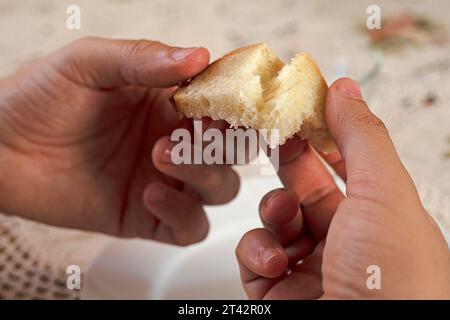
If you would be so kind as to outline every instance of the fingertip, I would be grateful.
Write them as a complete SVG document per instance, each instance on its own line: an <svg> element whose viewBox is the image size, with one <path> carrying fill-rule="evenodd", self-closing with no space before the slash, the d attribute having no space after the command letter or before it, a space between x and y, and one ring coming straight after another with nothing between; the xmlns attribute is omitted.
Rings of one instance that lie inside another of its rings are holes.
<svg viewBox="0 0 450 320"><path fill-rule="evenodd" d="M286 269L288 265L288 258L285 252L277 248L273 247L260 247L257 252L257 257L262 267L260 273L263 277L270 278L275 278L280 276Z"/></svg>
<svg viewBox="0 0 450 320"><path fill-rule="evenodd" d="M327 92L326 103L326 114L327 122L329 126L333 126L335 121L337 117L337 112L342 112L342 110L339 110L347 104L349 104L344 101L347 99L351 99L360 101L364 101L363 100L360 87L356 81L348 77L344 77L336 80L329 88Z"/></svg>
<svg viewBox="0 0 450 320"><path fill-rule="evenodd" d="M228 193L228 197L225 197L224 202L223 204L227 203L231 201L236 198L240 191L241 184L241 180L239 175L235 170L231 169L230 172L231 178L230 178L233 182L231 185L235 187L231 188L230 187L230 192Z"/></svg>
<svg viewBox="0 0 450 320"><path fill-rule="evenodd" d="M251 272L260 276L268 278L274 278L280 276L286 269L288 265L288 258L284 250L271 232L265 229L255 229L248 232L243 236L236 249L236 255L240 263Z"/></svg>
<svg viewBox="0 0 450 320"><path fill-rule="evenodd" d="M333 109L340 107L346 107L341 105L346 101L351 102L352 100L360 103L364 103L364 99L362 95L361 89L357 81L347 77L346 77L335 80L329 88L327 92L326 103L326 112L328 112L330 108Z"/></svg>
<svg viewBox="0 0 450 320"><path fill-rule="evenodd" d="M332 84L328 90L326 100L325 111L326 121L328 125L329 131L333 139L336 143L339 151L343 153L342 137L353 132L346 129L352 123L355 113L364 112L365 103L363 100L359 86L353 79L345 77L338 79Z"/></svg>
<svg viewBox="0 0 450 320"><path fill-rule="evenodd" d="M297 195L292 191L285 189L278 189L269 193L261 199L260 208L260 212L261 220L265 223L272 226L280 226L288 223L293 220L296 216L298 212L299 208L299 200Z"/></svg>
<svg viewBox="0 0 450 320"><path fill-rule="evenodd" d="M203 47L199 47L189 58L191 61L191 62L196 64L196 65L201 67L204 68L207 66L208 66L210 59L210 54L209 50Z"/></svg>

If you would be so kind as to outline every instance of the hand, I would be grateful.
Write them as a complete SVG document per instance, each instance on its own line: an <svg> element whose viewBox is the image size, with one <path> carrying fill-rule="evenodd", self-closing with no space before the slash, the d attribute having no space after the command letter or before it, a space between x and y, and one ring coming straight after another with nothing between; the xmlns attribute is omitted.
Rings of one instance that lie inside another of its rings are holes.
<svg viewBox="0 0 450 320"><path fill-rule="evenodd" d="M244 235L236 250L244 288L251 299L384 298L431 298L450 299L450 256L448 247L438 227L424 209L411 179L400 161L386 129L380 120L371 113L361 97L357 84L349 79L340 79L329 88L326 105L326 116L330 131L340 151L323 157L347 183L346 197L341 193L315 151L298 138L293 139L281 148L279 176L286 189L273 190L263 198L260 205L260 215L265 228L253 230ZM380 268L381 289L370 290L367 285L367 268L374 265Z"/></svg>
<svg viewBox="0 0 450 320"><path fill-rule="evenodd" d="M0 83L0 210L53 225L97 231L124 237L139 237L182 245L193 243L205 238L209 226L202 206L226 203L236 195L239 185L238 175L229 166L189 165L172 165L170 159L171 143L168 136L176 127L190 128L191 122L187 119L180 120L167 99L178 83L194 76L208 66L209 54L205 48L178 48L151 41L133 41L87 38L75 42L59 51L20 70L16 74ZM209 126L222 127L222 122L211 122Z"/></svg>

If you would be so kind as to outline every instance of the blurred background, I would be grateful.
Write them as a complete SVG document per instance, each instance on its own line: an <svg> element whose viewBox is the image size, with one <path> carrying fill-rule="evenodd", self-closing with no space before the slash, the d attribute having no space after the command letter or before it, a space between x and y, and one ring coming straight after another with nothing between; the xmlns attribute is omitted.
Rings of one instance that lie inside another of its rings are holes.
<svg viewBox="0 0 450 320"><path fill-rule="evenodd" d="M25 64L44 56L77 38L90 35L119 38L143 38L157 40L179 46L206 46L214 59L237 47L256 42L266 42L286 61L299 51L308 52L315 58L329 84L338 77L351 76L361 82L364 95L373 110L387 125L401 158L414 179L425 206L437 221L449 240L450 220L450 28L449 20L450 2L446 0L388 0L375 2L381 8L382 30L367 30L367 8L374 1L278 0L87 0L81 1L47 0L0 1L0 77L6 77ZM59 229L0 215L0 298L57 298L68 299L91 298L245 298L240 286L234 255L234 248L241 235L247 230L259 225L257 207L261 196L279 184L275 176L258 176L248 168L240 168L242 188L237 199L227 206L207 208L212 223L210 235L204 243L184 249L137 240L123 241L99 235ZM68 265L79 265L82 271L82 290L71 291L66 288L66 269ZM66 26L68 5L78 5L81 10L81 30L69 30Z"/></svg>

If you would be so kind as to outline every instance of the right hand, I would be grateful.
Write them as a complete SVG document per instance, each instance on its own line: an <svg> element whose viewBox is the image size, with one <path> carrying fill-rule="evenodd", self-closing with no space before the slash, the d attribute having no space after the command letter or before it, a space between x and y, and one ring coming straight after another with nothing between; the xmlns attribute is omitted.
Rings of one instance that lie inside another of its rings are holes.
<svg viewBox="0 0 450 320"><path fill-rule="evenodd" d="M326 116L331 134L337 144L339 152L324 157L347 183L346 197L341 193L313 149L298 139L293 139L281 148L279 175L286 189L277 189L266 195L260 203L260 216L266 228L253 230L244 235L236 250L244 288L251 299L383 298L418 299L426 298L450 299L450 253L442 233L422 205L414 185L398 156L386 129L382 122L370 112L362 98L357 84L349 79L340 79L329 88L326 105ZM381 289L370 290L367 285L367 267L377 265L381 272Z"/></svg>

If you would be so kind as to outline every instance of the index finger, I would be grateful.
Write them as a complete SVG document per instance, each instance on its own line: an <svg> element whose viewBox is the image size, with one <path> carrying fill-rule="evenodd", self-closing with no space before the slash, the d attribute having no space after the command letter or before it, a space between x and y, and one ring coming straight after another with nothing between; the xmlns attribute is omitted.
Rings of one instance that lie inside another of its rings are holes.
<svg viewBox="0 0 450 320"><path fill-rule="evenodd" d="M75 81L96 89L110 89L128 85L163 88L173 86L198 74L208 65L210 56L208 49L200 47L182 48L168 46L159 42L146 40L121 40L91 37L87 37L75 41L51 56L50 61L54 67L64 75ZM72 68L76 68L76 72L72 72Z"/></svg>
<svg viewBox="0 0 450 320"><path fill-rule="evenodd" d="M281 278L285 276L285 272L288 266L288 258L282 246L271 232L265 229L255 229L246 233L240 241L235 251L239 267L242 282L245 290L250 299L262 299L272 286L278 282Z"/></svg>
<svg viewBox="0 0 450 320"><path fill-rule="evenodd" d="M280 164L278 172L278 176L285 187L295 192L299 199L302 206L304 220L314 238L318 241L326 235L330 223L337 207L344 198L342 194L335 183L333 178L327 170L314 149L303 141L298 137L294 137L280 147Z"/></svg>
<svg viewBox="0 0 450 320"><path fill-rule="evenodd" d="M347 178L347 174L345 164L339 151L337 150L335 151L327 154L321 153L320 154L323 159L327 162L338 176L345 182L346 182Z"/></svg>

